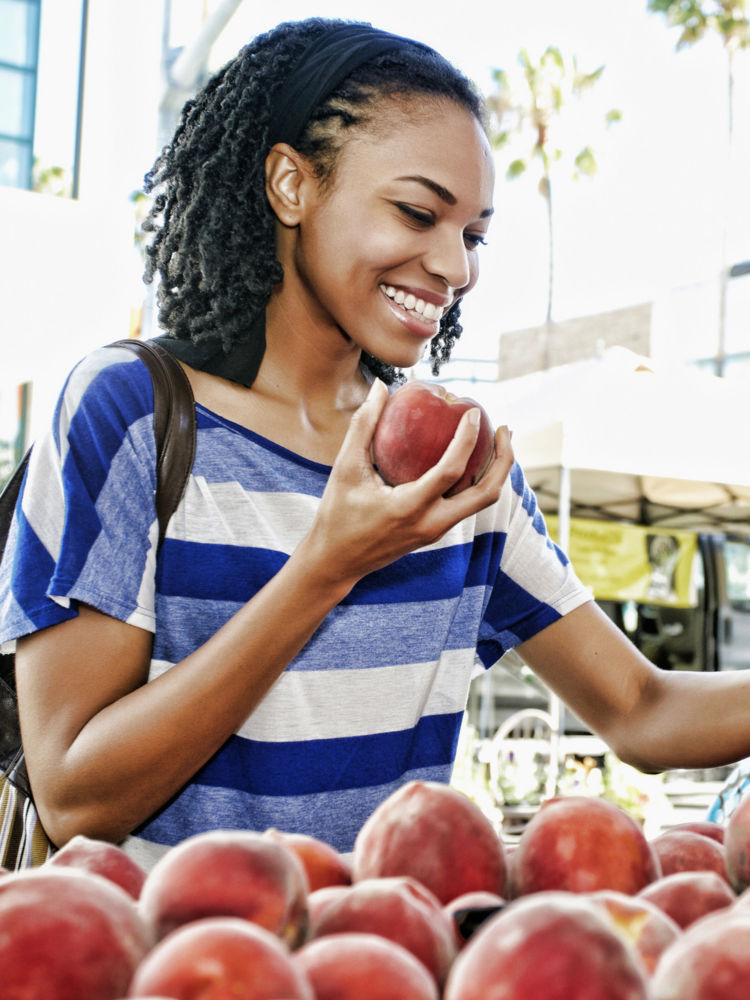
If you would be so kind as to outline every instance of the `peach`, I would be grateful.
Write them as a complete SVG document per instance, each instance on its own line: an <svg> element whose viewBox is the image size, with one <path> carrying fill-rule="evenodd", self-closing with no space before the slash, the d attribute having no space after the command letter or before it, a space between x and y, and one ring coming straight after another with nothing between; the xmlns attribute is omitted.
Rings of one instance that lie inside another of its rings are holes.
<svg viewBox="0 0 750 1000"><path fill-rule="evenodd" d="M669 828L670 831L676 831L685 830L707 836L721 844L724 843L725 830L722 824L714 821L706 820L693 820L677 824Z"/></svg>
<svg viewBox="0 0 750 1000"><path fill-rule="evenodd" d="M445 987L444 1000L588 1000L648 1000L647 976L635 951L625 943L599 908L581 894L550 891L516 900L482 926L455 959Z"/></svg>
<svg viewBox="0 0 750 1000"><path fill-rule="evenodd" d="M351 932L331 935L306 943L294 956L294 960L306 975L314 991L316 1000L339 1000L350 997L362 1000L438 1000L439 992L433 977L419 960L402 946L379 935Z"/></svg>
<svg viewBox="0 0 750 1000"><path fill-rule="evenodd" d="M724 848L717 840L690 830L679 830L671 829L651 839L650 844L659 859L663 877L680 871L699 871L706 870L713 871L728 880L726 869Z"/></svg>
<svg viewBox="0 0 750 1000"><path fill-rule="evenodd" d="M736 898L726 879L714 872L708 871L687 872L676 872L663 877L640 891L639 896L655 904L666 913L683 929L709 913L732 905Z"/></svg>
<svg viewBox="0 0 750 1000"><path fill-rule="evenodd" d="M331 934L350 932L376 934L401 945L418 958L429 971L439 986L443 983L456 953L453 925L438 901L424 886L409 877L384 877L363 880L354 884L337 898L329 901L317 918L311 934L311 940L317 940Z"/></svg>
<svg viewBox="0 0 750 1000"><path fill-rule="evenodd" d="M322 840L303 833L287 832L270 828L265 831L265 835L288 847L297 855L306 872L310 892L327 886L346 885L351 884L351 869L342 854L331 845Z"/></svg>
<svg viewBox="0 0 750 1000"><path fill-rule="evenodd" d="M103 877L70 868L41 867L12 874L0 880L0 995L8 1000L111 1000L124 994L138 965L153 945L153 936L139 915L134 901L125 891Z"/></svg>
<svg viewBox="0 0 750 1000"><path fill-rule="evenodd" d="M724 843L726 868L729 879L737 894L750 886L750 795L745 795L731 814L725 825L725 836Z"/></svg>
<svg viewBox="0 0 750 1000"><path fill-rule="evenodd" d="M479 481L491 461L494 451L494 432L489 416L477 402L467 397L457 397L440 384L413 380L400 386L392 392L384 407L374 433L372 444L373 460L382 478L392 486L416 480L438 462L452 439L463 413L472 408L478 408L480 412L479 434L473 451L461 476L445 495L452 496Z"/></svg>
<svg viewBox="0 0 750 1000"><path fill-rule="evenodd" d="M69 866L103 876L121 887L134 899L138 899L146 874L145 870L120 847L112 843L101 840L89 838L83 835L77 835L70 840L45 863L48 866Z"/></svg>
<svg viewBox="0 0 750 1000"><path fill-rule="evenodd" d="M676 941L664 952L651 981L652 1000L746 1000L750 993L750 912L731 908L710 915L698 921L682 933Z"/></svg>
<svg viewBox="0 0 750 1000"><path fill-rule="evenodd" d="M497 894L484 891L476 891L463 894L443 906L443 910L450 918L454 927L457 947L461 948L481 924L506 904L506 900Z"/></svg>
<svg viewBox="0 0 750 1000"><path fill-rule="evenodd" d="M607 800L574 795L546 800L525 827L519 839L513 861L513 889L514 897L544 890L565 890L575 892L591 892L601 889L612 889L628 894L634 894L661 875L658 861L638 823L623 809Z"/></svg>
<svg viewBox="0 0 750 1000"><path fill-rule="evenodd" d="M415 780L408 782L382 802L367 819L358 833L353 849L352 872L354 881L382 876L409 876L421 882L444 904L469 891L481 890L505 895L506 863L504 846L489 820L477 805L462 792L437 782Z"/></svg>
<svg viewBox="0 0 750 1000"><path fill-rule="evenodd" d="M146 877L138 904L143 915L154 927L159 938L182 925L198 919L219 916L240 917L257 924L276 934L292 947L301 943L307 932L307 879L301 862L291 850L260 833L245 831L217 830L189 837L160 857Z"/></svg>
<svg viewBox="0 0 750 1000"><path fill-rule="evenodd" d="M614 928L628 944L636 950L648 975L652 975L662 953L681 934L681 929L671 917L657 906L641 896L632 896L611 890L600 890L588 896L595 905L600 906Z"/></svg>
<svg viewBox="0 0 750 1000"><path fill-rule="evenodd" d="M136 969L127 996L137 998L162 994L175 1000L277 1000L315 1000L313 990L303 972L293 961L289 949L275 934L258 925L236 917L208 917L179 927L157 943Z"/></svg>
<svg viewBox="0 0 750 1000"><path fill-rule="evenodd" d="M309 893L307 900L308 913L310 932L314 934L314 928L320 915L329 902L342 896L348 891L349 886L325 886L320 889L315 890Z"/></svg>

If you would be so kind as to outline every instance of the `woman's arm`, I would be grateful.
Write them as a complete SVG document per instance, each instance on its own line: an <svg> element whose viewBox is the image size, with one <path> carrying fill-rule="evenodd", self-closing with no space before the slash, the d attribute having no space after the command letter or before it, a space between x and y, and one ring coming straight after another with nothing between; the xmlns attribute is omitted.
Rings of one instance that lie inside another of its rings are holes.
<svg viewBox="0 0 750 1000"><path fill-rule="evenodd" d="M730 763L750 755L750 674L742 672L700 673L689 671L663 671L649 662L594 602L581 606L518 647L520 653L536 674L624 761L644 771L654 772L676 768L704 768Z"/></svg>
<svg viewBox="0 0 750 1000"><path fill-rule="evenodd" d="M147 685L152 635L83 605L77 617L19 640L16 663L24 745L40 817L51 839L60 846L76 833L119 841L173 796L239 727L329 613L361 577L420 546L435 541L455 523L496 501L513 459L506 430L497 432L495 461L478 485L447 501L441 495L460 475L476 441L477 427L465 418L440 463L418 482L391 489L374 473L369 456L370 439L387 394L380 382L354 417L332 472L312 528L277 574L202 646Z"/></svg>

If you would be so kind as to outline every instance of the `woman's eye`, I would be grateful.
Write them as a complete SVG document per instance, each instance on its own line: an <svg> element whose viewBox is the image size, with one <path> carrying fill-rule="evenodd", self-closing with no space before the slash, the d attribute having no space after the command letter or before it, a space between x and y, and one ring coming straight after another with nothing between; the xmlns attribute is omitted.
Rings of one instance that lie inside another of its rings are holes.
<svg viewBox="0 0 750 1000"><path fill-rule="evenodd" d="M487 246L487 241L483 235L466 233L464 237L466 243L471 249L475 249L480 246Z"/></svg>
<svg viewBox="0 0 750 1000"><path fill-rule="evenodd" d="M430 226L434 223L431 215L414 208L408 204L399 203L397 206L400 211L411 220L416 223L423 226Z"/></svg>

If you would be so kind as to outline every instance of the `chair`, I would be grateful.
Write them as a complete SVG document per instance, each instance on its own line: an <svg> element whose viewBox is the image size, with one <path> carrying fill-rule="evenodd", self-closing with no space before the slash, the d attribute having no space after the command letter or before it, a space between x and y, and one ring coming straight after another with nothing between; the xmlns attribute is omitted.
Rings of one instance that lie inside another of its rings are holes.
<svg viewBox="0 0 750 1000"><path fill-rule="evenodd" d="M554 796L557 790L557 769L553 764L553 743L557 737L552 715L544 710L531 708L517 711L507 718L483 748L481 758L489 767L490 790L505 819L505 832L518 833L518 823L522 827L544 799Z"/></svg>

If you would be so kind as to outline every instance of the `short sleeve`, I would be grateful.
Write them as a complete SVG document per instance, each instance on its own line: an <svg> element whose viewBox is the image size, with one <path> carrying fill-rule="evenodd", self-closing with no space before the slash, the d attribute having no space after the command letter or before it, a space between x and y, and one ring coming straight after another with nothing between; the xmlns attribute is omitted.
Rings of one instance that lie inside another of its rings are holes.
<svg viewBox="0 0 750 1000"><path fill-rule="evenodd" d="M487 603L480 629L477 651L480 659L486 667L492 666L505 653L571 611L592 599L591 591L579 580L567 556L549 535L543 515L520 466L515 463L509 477L509 494L511 499L504 528L506 536L499 567Z"/></svg>
<svg viewBox="0 0 750 1000"><path fill-rule="evenodd" d="M60 397L50 431L34 445L0 572L0 642L6 642L76 615L76 603L86 603L115 618L154 631L155 546L157 534L155 506L155 446L153 428L153 390L149 372L140 360L123 349L103 348L83 360L71 373Z"/></svg>

